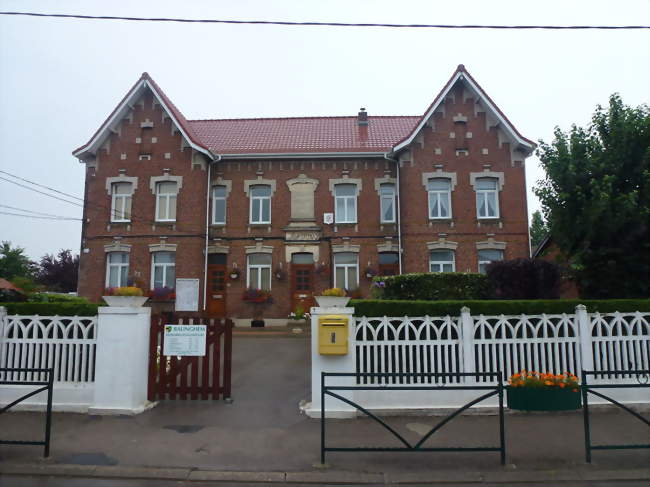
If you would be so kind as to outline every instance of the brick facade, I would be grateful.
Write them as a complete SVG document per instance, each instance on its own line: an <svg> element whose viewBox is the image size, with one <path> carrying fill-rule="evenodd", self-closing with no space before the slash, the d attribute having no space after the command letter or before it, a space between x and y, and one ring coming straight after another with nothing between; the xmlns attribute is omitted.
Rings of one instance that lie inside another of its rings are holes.
<svg viewBox="0 0 650 487"><path fill-rule="evenodd" d="M228 154L201 142L192 127L202 127L211 121L187 122L152 81L122 100L122 112L116 111L88 144L74 152L87 166L79 294L98 301L107 282L107 260L110 250L129 253L128 276L147 288L152 286L152 250L174 249L177 278L200 279L200 310L204 305L205 250L210 255L225 254L225 287L222 291L226 314L245 326L253 318L262 318L269 324L281 323L292 309L294 275L291 253L313 253L315 262L309 287L315 294L334 284L332 254L343 250L358 255L359 293L367 296L371 279L365 276L365 268L378 269L379 251L398 251L398 223L381 223L379 184L398 181L403 272L428 272L430 249L454 249L456 271L478 272L478 247L501 249L505 259L529 256L524 160L534 146L525 149L502 128L479 92L459 80L468 75L461 66L427 116L405 117L386 147L368 149L370 137L393 120L363 116L325 122L343 125L358 146L345 149L322 147L307 153L275 143L280 148L264 147L253 153ZM271 304L252 304L241 300L247 281L247 254L271 253ZM356 183L357 223L324 224L324 214L335 213L333 183ZM427 177L453 178L450 218L429 219ZM478 219L474 180L483 175L499 180L498 218ZM175 222L155 222L156 196L152 193L161 177L178 183ZM272 184L271 224L250 224L250 188L257 183ZM111 223L111 182L132 182L132 213L129 222ZM206 227L206 201L209 177L212 184L227 186L226 223ZM290 184L306 184L293 202ZM411 135L413 140L404 149L392 150ZM238 278L227 277L234 268L241 272ZM418 131L416 121L427 122ZM283 119L296 124L302 119Z"/></svg>

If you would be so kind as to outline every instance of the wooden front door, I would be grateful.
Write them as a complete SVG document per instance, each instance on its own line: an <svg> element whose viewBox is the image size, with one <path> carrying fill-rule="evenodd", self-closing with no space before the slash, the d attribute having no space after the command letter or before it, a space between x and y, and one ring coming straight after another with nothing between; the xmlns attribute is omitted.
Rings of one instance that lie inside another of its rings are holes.
<svg viewBox="0 0 650 487"><path fill-rule="evenodd" d="M211 254L209 257L208 269L207 304L207 311L209 316L214 317L225 317L226 313L227 269L225 260L226 260L225 254Z"/></svg>
<svg viewBox="0 0 650 487"><path fill-rule="evenodd" d="M291 311L294 312L297 307L301 307L304 312L309 312L310 308L314 305L314 269L313 256L310 254L294 254L294 258L292 259L291 270L292 302L292 306ZM312 263L299 263L309 261L310 259Z"/></svg>

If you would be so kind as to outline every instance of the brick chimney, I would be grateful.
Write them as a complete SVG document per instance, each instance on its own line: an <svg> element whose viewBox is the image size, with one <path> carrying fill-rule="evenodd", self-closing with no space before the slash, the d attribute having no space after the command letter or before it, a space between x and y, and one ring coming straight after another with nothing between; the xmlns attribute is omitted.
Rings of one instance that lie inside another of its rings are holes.
<svg viewBox="0 0 650 487"><path fill-rule="evenodd" d="M357 122L358 126L367 126L368 124L368 115L365 108L361 107L358 113Z"/></svg>

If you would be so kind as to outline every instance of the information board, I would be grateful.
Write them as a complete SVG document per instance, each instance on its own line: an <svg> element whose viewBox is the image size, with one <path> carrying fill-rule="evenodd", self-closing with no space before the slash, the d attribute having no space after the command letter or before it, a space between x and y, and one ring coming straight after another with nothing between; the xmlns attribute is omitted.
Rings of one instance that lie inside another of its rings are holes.
<svg viewBox="0 0 650 487"><path fill-rule="evenodd" d="M204 356L206 353L206 338L207 326L198 324L196 325L184 325L166 324L164 327L164 340L163 355L180 356Z"/></svg>
<svg viewBox="0 0 650 487"><path fill-rule="evenodd" d="M199 279L192 279L180 278L176 280L176 286L175 293L176 291L175 310L178 311L184 311L193 312L198 311L199 299Z"/></svg>

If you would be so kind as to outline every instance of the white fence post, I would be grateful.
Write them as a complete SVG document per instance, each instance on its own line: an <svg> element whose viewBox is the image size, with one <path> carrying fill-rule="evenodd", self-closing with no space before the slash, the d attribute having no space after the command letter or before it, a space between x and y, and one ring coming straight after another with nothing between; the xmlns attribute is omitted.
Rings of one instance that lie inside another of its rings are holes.
<svg viewBox="0 0 650 487"><path fill-rule="evenodd" d="M580 304L576 306L575 313L576 319L578 323L578 328L580 347L580 362L582 370L594 370L593 362L592 343L590 320L589 316L587 312L586 306ZM581 371L577 371L577 375L580 375Z"/></svg>
<svg viewBox="0 0 650 487"><path fill-rule="evenodd" d="M470 309L464 306L461 309L462 337L461 346L463 358L463 368L462 372L467 373L476 372L476 368L474 350L474 323L470 313ZM466 377L464 382L471 382L475 379Z"/></svg>
<svg viewBox="0 0 650 487"><path fill-rule="evenodd" d="M0 306L0 367L7 367L4 365L4 350L5 346L4 341L5 329L7 317L7 310L4 306Z"/></svg>

